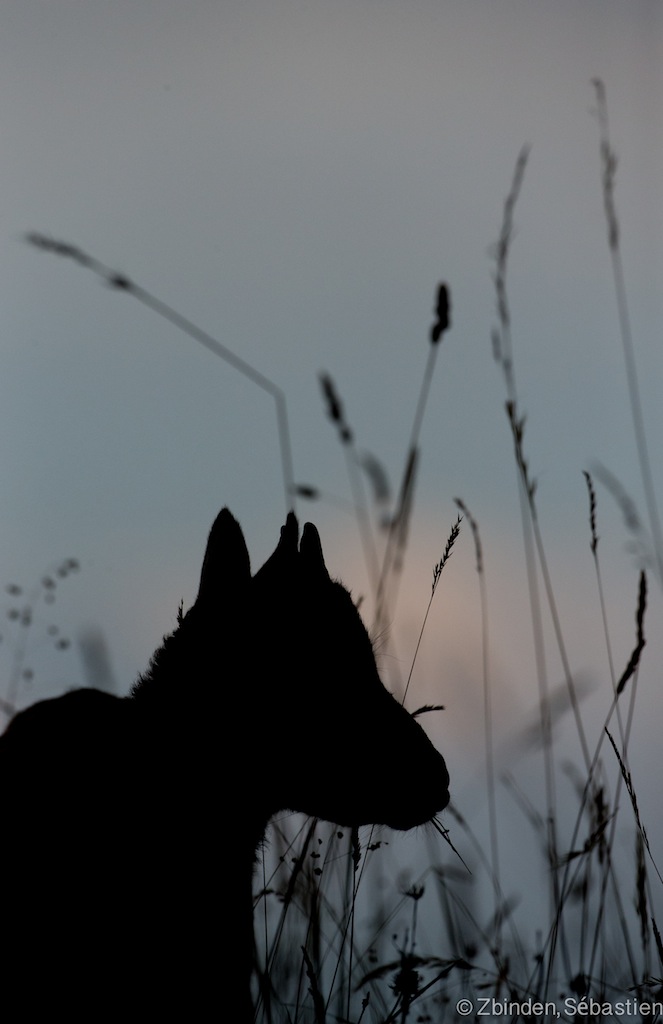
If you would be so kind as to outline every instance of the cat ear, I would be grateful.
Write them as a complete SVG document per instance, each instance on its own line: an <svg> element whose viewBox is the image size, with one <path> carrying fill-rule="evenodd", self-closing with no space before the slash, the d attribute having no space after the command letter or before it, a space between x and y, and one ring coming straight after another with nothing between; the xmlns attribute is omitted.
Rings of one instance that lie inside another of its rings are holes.
<svg viewBox="0 0 663 1024"><path fill-rule="evenodd" d="M223 600L231 599L247 587L251 577L249 555L241 528L228 509L224 507L217 517L210 531L202 567L199 589L196 604L212 606Z"/></svg>
<svg viewBox="0 0 663 1024"><path fill-rule="evenodd" d="M302 565L307 573L319 578L329 579L329 575L325 565L319 533L314 525L310 523L306 523L304 527L300 548L300 554Z"/></svg>

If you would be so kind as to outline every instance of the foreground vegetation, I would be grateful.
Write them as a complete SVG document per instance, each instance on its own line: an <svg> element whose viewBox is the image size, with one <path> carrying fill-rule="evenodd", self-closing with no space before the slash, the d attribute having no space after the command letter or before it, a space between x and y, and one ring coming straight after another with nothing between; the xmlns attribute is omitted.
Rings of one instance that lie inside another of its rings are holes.
<svg viewBox="0 0 663 1024"><path fill-rule="evenodd" d="M585 718L578 683L568 655L539 514L536 479L528 460L525 421L517 387L508 284L514 213L527 168L527 150L519 155L493 255L497 318L492 334L493 354L505 388L505 424L513 443L540 711L535 732L541 799L535 804L528 795L530 779L496 777L487 595L481 525L462 496L431 582L429 611L460 532L473 542L479 585L478 615L483 639L483 735L487 807L485 832L477 836L453 803L443 818L449 833L420 833L421 862L403 864L401 845L384 830L350 830L288 816L274 822L255 876L255 1020L277 1024L381 1024L487 1018L616 1016L650 1020L663 1018L663 949L656 917L663 887L661 853L652 848L630 768L629 750L641 660L645 647L649 589L663 583L663 545L627 309L615 198L615 159L610 145L604 92L597 81L603 196L626 378L648 524L635 526L641 565L634 601L635 628L632 651L623 664L613 655L602 576L598 501L594 475L585 472L589 528L582 522L594 563L597 611L603 618L612 689L599 722ZM371 589L369 600L373 636L382 637L392 617L408 548L423 418L433 375L451 318L449 290L439 285L421 387L401 479L393 497L385 469L375 457L361 456L333 379L321 379L325 408L343 448ZM168 318L272 395L276 405L285 491L307 501L319 500L324 480L294 484L284 395L271 382L168 307L73 246L31 235L32 243L75 261ZM557 695L550 683L544 641L544 619L552 630L580 755L571 781L576 804L562 808L559 793L566 772L556 742ZM526 842L540 860L540 919L524 921L515 896L504 887L504 865ZM47 576L28 603L14 586L10 612L23 631L4 705L8 715L15 708L19 687L28 680L27 638L35 600L50 597L56 584ZM499 787L507 786L520 814L520 831L506 835L497 808ZM601 480L626 514L633 503L614 479ZM625 859L616 842L620 827L633 833L633 853ZM406 699L413 669L407 677L387 680ZM77 567L72 559L63 566L63 578ZM67 644L52 626L55 645Z"/></svg>
<svg viewBox="0 0 663 1024"><path fill-rule="evenodd" d="M433 575L431 603L460 528L472 536L480 585L484 675L484 735L488 821L485 835L475 836L453 802L446 815L452 848L430 834L424 839L429 861L404 868L383 830L360 835L309 821L274 821L272 842L264 851L256 909L259 1021L432 1022L470 1018L620 1017L651 1020L663 1018L663 949L656 917L663 880L639 808L628 755L645 634L648 588L662 585L663 548L628 317L614 193L616 161L610 145L604 90L596 81L604 203L619 322L648 526L632 515L635 505L608 473L601 480L621 508L636 537L641 564L634 609L635 635L631 655L620 669L613 655L601 572L597 492L592 474L585 471L589 528L582 522L594 562L597 606L603 619L612 690L600 722L583 718L578 683L570 666L538 512L536 482L526 456L525 416L520 409L512 344L507 274L513 236L513 216L527 167L528 151L519 154L494 253L497 322L492 334L493 355L504 379L506 419L516 464L540 711L536 735L543 798L536 806L527 795L530 779L496 778L487 623L487 597L480 526L462 498L455 500L460 514ZM419 432L439 348L449 323L449 295L445 285L439 287L426 367L401 482L387 513L388 477L377 459L361 457L332 379L321 379L326 408L345 451L351 489L373 591L374 635L381 636L393 606L407 549L409 518L416 484ZM561 776L568 775L553 733L560 697L549 684L543 621L550 622L564 676L564 706L571 710L582 764L572 772L573 808L560 804ZM530 838L541 869L540 921L523 920L516 897L503 892L501 866ZM506 835L496 810L499 785L507 786L521 813L522 830ZM632 854L625 859L616 845L619 828L633 833ZM318 498L316 486L300 487L303 498ZM391 681L405 696L410 678ZM365 479L373 501L365 498Z"/></svg>

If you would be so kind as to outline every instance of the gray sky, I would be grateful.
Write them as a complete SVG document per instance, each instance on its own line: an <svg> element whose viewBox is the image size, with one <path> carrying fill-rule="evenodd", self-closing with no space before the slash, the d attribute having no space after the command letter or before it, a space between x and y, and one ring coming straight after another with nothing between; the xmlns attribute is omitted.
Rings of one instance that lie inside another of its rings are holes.
<svg viewBox="0 0 663 1024"><path fill-rule="evenodd" d="M609 703L607 665L590 554L583 469L605 463L644 511L606 241L592 77L606 83L612 140L619 157L616 199L644 413L660 493L663 224L663 10L658 1L412 0L187 0L120 0L101 2L3 0L0 45L2 375L0 385L2 582L31 584L69 554L82 566L33 629L35 679L22 691L25 702L84 679L76 646L54 659L44 629L53 620L68 636L95 624L104 630L118 686L124 691L195 591L207 530L223 503L242 521L256 569L274 546L285 508L273 401L259 389L163 320L74 265L30 249L21 239L31 229L78 245L195 321L285 390L297 478L347 501L350 495L342 451L323 411L316 375L326 369L336 381L359 446L378 456L396 482L401 470L426 356L436 284L443 278L451 286L453 330L443 338L421 438L422 458L408 565L393 633L405 674L428 599L431 574L456 514L454 496L466 501L482 527L490 606L491 668L500 734L533 712L537 698L516 481L502 379L491 354L490 332L495 320L490 245L496 239L516 157L525 142L533 147L516 217L509 283L520 409L527 414L525 448L538 488L540 517L570 660L597 688L587 705L593 746ZM448 709L430 729L448 756L460 806L477 806L483 743L479 599L470 531L465 528L441 583L413 682L412 706L434 699ZM632 649L638 566L614 501L599 487L601 549L618 672ZM634 732L634 767L646 810L658 814L658 793L647 770L660 724L660 588L652 579L649 632ZM367 587L354 518L332 503L298 507L321 527L328 566L360 595ZM562 681L559 659L549 641L551 683ZM16 654L7 633L5 673Z"/></svg>

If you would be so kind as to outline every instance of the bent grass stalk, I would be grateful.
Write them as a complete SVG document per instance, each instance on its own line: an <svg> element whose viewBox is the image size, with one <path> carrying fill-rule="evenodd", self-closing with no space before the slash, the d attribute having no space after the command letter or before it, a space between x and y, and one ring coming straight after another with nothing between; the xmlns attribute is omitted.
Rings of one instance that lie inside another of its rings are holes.
<svg viewBox="0 0 663 1024"><path fill-rule="evenodd" d="M224 361L262 390L271 396L275 403L285 497L286 513L293 510L296 492L293 469L292 452L285 394L275 383L207 332L148 291L135 283L128 277L114 271L76 246L33 232L26 235L26 242L43 251L70 259L99 276L114 289L127 293Z"/></svg>

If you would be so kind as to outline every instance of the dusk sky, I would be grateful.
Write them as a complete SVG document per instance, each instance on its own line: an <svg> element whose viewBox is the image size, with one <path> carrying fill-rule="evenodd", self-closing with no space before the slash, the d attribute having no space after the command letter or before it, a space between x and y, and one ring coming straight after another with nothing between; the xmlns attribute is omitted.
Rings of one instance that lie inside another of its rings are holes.
<svg viewBox="0 0 663 1024"><path fill-rule="evenodd" d="M402 676L406 675L430 593L431 576L463 498L482 529L489 605L490 665L501 756L514 772L512 736L536 720L537 693L517 483L502 375L490 348L496 318L492 253L519 151L532 147L515 217L508 281L520 412L527 415L524 441L569 659L590 693L583 706L593 749L611 700L591 551L584 471L606 466L647 518L626 382L601 191L600 136L592 78L605 82L612 144L618 156L615 198L643 412L657 493L662 501L663 7L658 0L192 0L3 0L0 39L0 292L3 314L0 387L0 583L31 587L69 555L81 566L32 626L28 661L36 674L21 687L20 704L87 682L77 640L89 628L103 631L118 692L125 691L196 591L207 532L220 506L228 505L244 529L255 570L273 549L286 511L274 402L268 395L171 324L73 263L38 251L23 240L31 230L76 245L189 318L284 391L296 478L331 497L296 508L320 528L328 568L360 596L368 587L342 448L324 409L317 375L332 375L360 450L373 453L398 485L425 364L438 281L450 286L453 324L441 343L421 435L421 460L406 569L391 633ZM482 816L483 743L480 606L471 530L465 523L436 595L407 704L444 703L447 710L425 724L449 761L453 796L464 814ZM651 780L652 758L660 765L662 629L661 583L652 572L631 759L644 819L653 829L660 812L660 780ZM617 672L622 672L634 645L639 559L615 499L597 480L599 544ZM16 658L17 629L8 621L2 665L7 678ZM546 620L551 687L564 678ZM74 642L67 652L52 651L51 622ZM579 760L571 725L567 756Z"/></svg>

